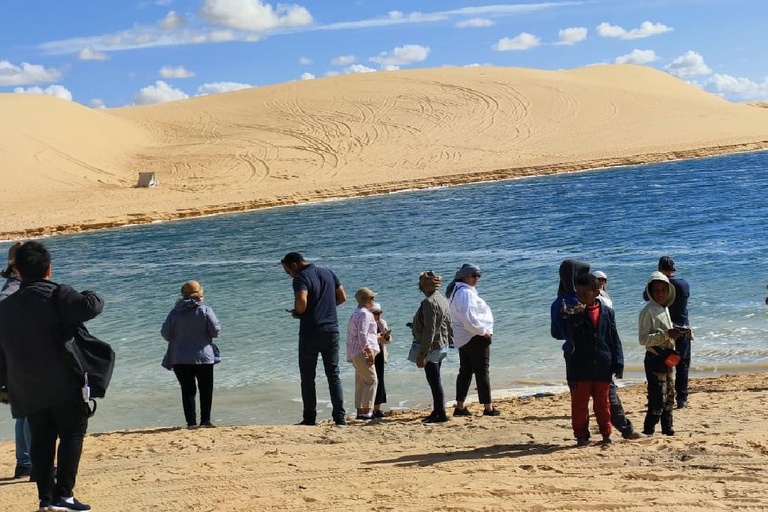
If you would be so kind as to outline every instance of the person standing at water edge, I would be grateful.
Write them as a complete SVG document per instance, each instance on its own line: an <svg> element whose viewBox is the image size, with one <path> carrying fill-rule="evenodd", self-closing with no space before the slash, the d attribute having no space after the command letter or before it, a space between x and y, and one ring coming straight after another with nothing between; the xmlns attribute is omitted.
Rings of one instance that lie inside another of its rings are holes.
<svg viewBox="0 0 768 512"><path fill-rule="evenodd" d="M86 291L79 293L67 285L58 285L50 281L51 271L51 255L42 244L32 241L23 244L16 253L15 266L21 282L19 290L0 303L0 386L7 386L13 415L17 418L26 416L29 420L32 436L31 457L37 476L37 486L41 510L82 511L90 510L90 506L80 503L73 494L89 413L77 374L65 359L62 344L69 336L69 327L89 320L101 313L104 303L95 292ZM54 481L53 471L57 440L59 441L56 473Z"/></svg>
<svg viewBox="0 0 768 512"><path fill-rule="evenodd" d="M380 351L376 356L375 361L375 366L377 378L377 386L374 407L373 416L377 418L381 418L385 416L381 409L381 405L387 402L386 390L384 380L384 375L385 365L387 361L387 352L386 345L392 343L391 329L389 329L386 322L382 317L382 310L381 306L378 302L374 302L370 310L373 315L377 325L377 335Z"/></svg>
<svg viewBox="0 0 768 512"><path fill-rule="evenodd" d="M192 280L185 283L181 289L182 298L178 300L162 325L161 334L168 343L167 350L161 366L167 369L173 370L181 387L183 410L188 428L197 426L196 410L195 406L196 384L200 391L200 426L213 427L210 420L213 395L214 373L214 364L221 362L218 347L213 343L213 339L218 337L221 331L219 321L211 308L203 304L204 298L204 288L196 281Z"/></svg>
<svg viewBox="0 0 768 512"><path fill-rule="evenodd" d="M418 287L426 297L421 303L413 319L411 326L414 338L420 345L420 350L416 363L419 368L424 368L427 380L430 387L433 399L433 410L431 414L422 420L426 423L440 423L448 421L445 411L443 390L440 375L441 365L447 354L448 347L453 344L450 311L450 305L446 299L439 291L442 280L441 276L430 271L420 273Z"/></svg>
<svg viewBox="0 0 768 512"><path fill-rule="evenodd" d="M689 285L686 280L675 276L676 270L674 260L668 256L661 256L658 265L658 270L666 276L675 289L675 299L669 307L669 312L674 326L680 328L681 334L675 341L675 348L681 358L675 370L675 384L677 408L684 408L688 406L688 390L689 370L691 359L691 349L692 333L690 329L687 306L690 293Z"/></svg>
<svg viewBox="0 0 768 512"><path fill-rule="evenodd" d="M477 293L476 286L481 276L480 268L471 264L464 264L457 272L453 281L448 286L446 292L450 302L450 313L455 346L459 349L460 365L456 386L456 405L453 416L467 416L471 415L464 403L474 374L480 403L484 404L483 414L489 416L497 416L501 413L492 404L489 374L490 350L493 331L493 315L487 304Z"/></svg>
<svg viewBox="0 0 768 512"><path fill-rule="evenodd" d="M357 409L356 419L365 420L374 419L371 410L373 406L378 382L375 366L375 358L380 349L378 341L376 320L370 310L373 306L375 298L375 292L365 287L358 290L354 296L359 306L353 313L348 323L347 330L347 361L352 363L355 369L355 405Z"/></svg>
<svg viewBox="0 0 768 512"><path fill-rule="evenodd" d="M335 424L341 426L346 424L343 403L343 395L338 365L340 340L337 311L337 306L347 301L344 289L336 275L330 270L307 262L299 252L289 252L281 261L284 271L293 278L294 306L289 312L300 320L299 339L299 364L303 405L303 419L299 425L316 425L316 397L315 378L318 355L322 356L333 408L332 414Z"/></svg>
<svg viewBox="0 0 768 512"><path fill-rule="evenodd" d="M30 455L31 437L31 433L28 420L24 417L15 419L15 441L16 463L14 474L14 479L18 478L29 477L32 473L32 465ZM7 279L0 290L0 301L8 297L17 291L20 286L20 281L15 270L14 265L15 255L18 249L23 244L16 242L10 247L8 255L8 265L6 269L0 272L0 276ZM2 392L7 390L0 390Z"/></svg>
<svg viewBox="0 0 768 512"><path fill-rule="evenodd" d="M573 343L574 349L571 358L571 369L574 383L571 388L572 425L578 446L586 446L589 441L588 418L588 408L590 396L592 397L594 411L604 443L610 443L611 423L609 392L613 375L621 379L624 364L622 347L617 330L613 310L598 299L600 291L598 279L592 274L584 274L577 277L576 284L579 307L568 314L565 320L566 337Z"/></svg>
<svg viewBox="0 0 768 512"><path fill-rule="evenodd" d="M607 306L613 310L613 303L608 293L606 288L608 279L607 274L601 271L596 271L592 273L598 280L600 288L600 294L598 298Z"/></svg>
<svg viewBox="0 0 768 512"><path fill-rule="evenodd" d="M673 422L673 412L675 391L672 374L675 341L681 334L673 325L668 309L675 299L675 288L663 273L656 271L650 275L645 292L650 299L639 314L638 329L639 341L646 349L644 363L648 392L648 404L643 433L647 435L653 435L657 423L661 420L662 432L667 435L674 435Z"/></svg>

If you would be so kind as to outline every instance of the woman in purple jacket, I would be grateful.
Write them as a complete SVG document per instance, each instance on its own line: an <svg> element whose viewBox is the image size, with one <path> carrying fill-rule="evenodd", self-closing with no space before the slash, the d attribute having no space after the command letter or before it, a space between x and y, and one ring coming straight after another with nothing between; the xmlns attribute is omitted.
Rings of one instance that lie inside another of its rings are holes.
<svg viewBox="0 0 768 512"><path fill-rule="evenodd" d="M200 426L212 427L210 419L213 391L213 365L220 362L219 349L212 341L219 336L221 330L218 320L210 307L203 305L204 295L203 287L196 281L192 280L184 284L181 289L182 297L168 315L161 329L162 336L169 344L161 366L173 370L181 386L183 410L189 429L197 426L195 402L196 382L200 390Z"/></svg>

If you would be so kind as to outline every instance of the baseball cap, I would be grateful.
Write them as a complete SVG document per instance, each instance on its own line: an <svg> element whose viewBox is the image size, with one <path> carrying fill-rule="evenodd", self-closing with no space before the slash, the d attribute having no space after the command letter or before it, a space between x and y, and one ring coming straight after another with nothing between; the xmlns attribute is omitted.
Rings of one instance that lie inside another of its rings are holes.
<svg viewBox="0 0 768 512"><path fill-rule="evenodd" d="M593 274L596 278L601 279L605 279L607 282L607 276L604 272L600 271L594 271Z"/></svg>

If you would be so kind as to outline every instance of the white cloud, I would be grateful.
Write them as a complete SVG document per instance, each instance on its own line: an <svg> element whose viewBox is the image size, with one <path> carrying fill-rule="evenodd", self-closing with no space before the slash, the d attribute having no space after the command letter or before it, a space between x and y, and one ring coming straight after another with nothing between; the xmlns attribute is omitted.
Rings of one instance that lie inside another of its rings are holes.
<svg viewBox="0 0 768 512"><path fill-rule="evenodd" d="M353 55L347 55L343 56L338 56L331 60L331 65L338 66L344 66L352 64L356 61L356 57Z"/></svg>
<svg viewBox="0 0 768 512"><path fill-rule="evenodd" d="M712 69L707 66L702 55L694 51L690 50L675 59L664 68L671 74L681 78L693 76L707 75L712 73Z"/></svg>
<svg viewBox="0 0 768 512"><path fill-rule="evenodd" d="M24 62L19 66L14 65L5 59L0 62L0 86L9 86L44 83L58 80L61 76L61 72L54 68L46 68L41 65L35 65Z"/></svg>
<svg viewBox="0 0 768 512"><path fill-rule="evenodd" d="M478 28L487 27L495 25L495 22L489 19L483 18L472 18L456 23L456 27L461 28Z"/></svg>
<svg viewBox="0 0 768 512"><path fill-rule="evenodd" d="M155 84L143 88L133 97L133 105L142 105L174 101L190 98L187 94L181 90L172 87L164 81L158 80Z"/></svg>
<svg viewBox="0 0 768 512"><path fill-rule="evenodd" d="M560 40L554 44L559 45L573 45L586 39L588 34L588 29L583 27L571 27L564 29L560 30L558 34Z"/></svg>
<svg viewBox="0 0 768 512"><path fill-rule="evenodd" d="M388 12L389 19L398 20L403 18L403 12L395 10Z"/></svg>
<svg viewBox="0 0 768 512"><path fill-rule="evenodd" d="M175 0L156 0L155 3L156 5L161 6L167 6L171 4Z"/></svg>
<svg viewBox="0 0 768 512"><path fill-rule="evenodd" d="M365 73L376 72L377 70L373 68L360 64L355 64L348 67L343 70L343 74L354 74Z"/></svg>
<svg viewBox="0 0 768 512"><path fill-rule="evenodd" d="M300 57L298 62L299 62L300 65L308 65L313 63L312 59L304 57Z"/></svg>
<svg viewBox="0 0 768 512"><path fill-rule="evenodd" d="M87 46L78 52L77 56L79 60L88 61L105 61L109 59L109 57L106 53L93 50L90 46Z"/></svg>
<svg viewBox="0 0 768 512"><path fill-rule="evenodd" d="M176 30L180 28L185 24L185 20L180 14L175 11L169 11L164 19L160 21L158 25L161 29L165 30L170 31Z"/></svg>
<svg viewBox="0 0 768 512"><path fill-rule="evenodd" d="M715 74L704 82L704 86L713 89L723 96L730 96L742 100L768 100L768 76L764 77L761 82L755 82L750 79L742 77L735 77L723 74Z"/></svg>
<svg viewBox="0 0 768 512"><path fill-rule="evenodd" d="M61 85L52 85L44 89L40 87L36 86L26 88L18 87L14 89L14 93L29 94L41 94L51 96L72 102L73 97L70 91Z"/></svg>
<svg viewBox="0 0 768 512"><path fill-rule="evenodd" d="M659 60L659 57L656 55L654 50L644 50L634 49L630 53L620 56L615 59L615 64L645 64Z"/></svg>
<svg viewBox="0 0 768 512"><path fill-rule="evenodd" d="M379 64L382 69L392 70L394 66L408 65L416 62L420 62L426 60L430 52L430 48L419 45L403 45L405 46L395 48L390 52L381 52L378 56L369 58L369 61Z"/></svg>
<svg viewBox="0 0 768 512"><path fill-rule="evenodd" d="M311 80L316 78L314 74L307 72L304 73L303 72L300 78L302 79L300 80Z"/></svg>
<svg viewBox="0 0 768 512"><path fill-rule="evenodd" d="M631 40L648 37L672 31L674 29L661 23L655 23L648 21L644 21L639 28L633 29L628 31L622 27L617 25L611 25L605 21L596 27L597 34L603 37L612 37Z"/></svg>
<svg viewBox="0 0 768 512"><path fill-rule="evenodd" d="M191 78L195 76L195 72L188 70L183 66L171 67L173 66L163 66L159 71L160 77L169 79L173 78L180 79Z"/></svg>
<svg viewBox="0 0 768 512"><path fill-rule="evenodd" d="M207 83L200 86L197 90L198 96L228 92L251 88L256 86L250 84L233 82L216 82L212 83Z"/></svg>
<svg viewBox="0 0 768 512"><path fill-rule="evenodd" d="M506 37L499 40L492 48L497 51L518 51L531 49L540 45L540 38L529 33L524 32L513 38L508 38Z"/></svg>
<svg viewBox="0 0 768 512"><path fill-rule="evenodd" d="M91 108L96 109L102 109L106 108L106 105L104 101L100 99L96 98L95 98L91 100L90 99L89 105Z"/></svg>
<svg viewBox="0 0 768 512"><path fill-rule="evenodd" d="M235 39L236 37L234 32L230 30L218 30L210 32L207 36L207 41L214 42L222 42L231 41ZM246 38L246 40L257 41L260 39L256 38L255 40Z"/></svg>
<svg viewBox="0 0 768 512"><path fill-rule="evenodd" d="M200 12L209 22L226 26L235 29L253 31L262 31L280 27L292 27L312 24L313 18L307 9L298 5L277 4L277 8L273 8L271 4L266 4L261 0L206 0Z"/></svg>

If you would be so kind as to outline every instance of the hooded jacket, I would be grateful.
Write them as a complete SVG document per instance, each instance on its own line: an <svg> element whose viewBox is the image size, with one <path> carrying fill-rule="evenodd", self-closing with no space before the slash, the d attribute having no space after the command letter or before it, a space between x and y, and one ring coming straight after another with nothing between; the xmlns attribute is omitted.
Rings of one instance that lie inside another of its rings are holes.
<svg viewBox="0 0 768 512"><path fill-rule="evenodd" d="M614 374L620 378L623 373L624 364L622 344L617 331L613 310L598 300L600 310L597 325L593 324L586 310L568 316L564 322L567 339L572 342L574 348L569 360L567 371L569 381L589 381L610 383Z"/></svg>
<svg viewBox="0 0 768 512"><path fill-rule="evenodd" d="M161 335L168 343L168 347L162 363L163 367L170 370L175 364L214 364L220 362L218 349L213 343L213 338L217 338L221 331L219 322L212 309L195 299L179 299L161 327Z"/></svg>
<svg viewBox="0 0 768 512"><path fill-rule="evenodd" d="M14 293L19 289L20 285L20 281L17 277L13 276L8 278L0 290L0 301L8 297Z"/></svg>
<svg viewBox="0 0 768 512"><path fill-rule="evenodd" d="M563 351L567 354L573 351L573 347L566 337L564 321L561 315L561 310L563 302L569 307L575 306L578 302L575 283L576 279L579 275L589 273L590 265L585 262L573 259L567 259L562 262L559 268L560 281L558 290L557 299L551 304L551 336L556 339L565 341L562 347Z"/></svg>
<svg viewBox="0 0 768 512"><path fill-rule="evenodd" d="M64 326L81 323L91 319L102 312L104 302L96 293L86 291L79 293L69 286L43 280L22 282L19 290L0 302L0 387L7 386L10 397L12 416L19 418L77 398L82 399L80 386L75 373L65 358L63 346L67 339Z"/></svg>
<svg viewBox="0 0 768 512"><path fill-rule="evenodd" d="M657 354L653 347L658 347L675 349L675 342L666 332L674 326L669 313L668 306L674 302L676 294L675 288L663 273L655 270L648 279L645 291L649 299L646 305L640 312L638 326L639 343L646 347L649 352ZM651 285L652 281L661 281L667 284L669 291L666 301L662 304L657 303L653 298L651 292Z"/></svg>

